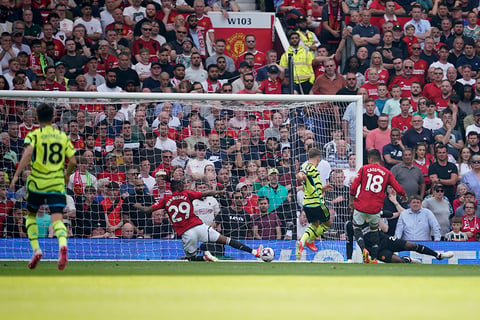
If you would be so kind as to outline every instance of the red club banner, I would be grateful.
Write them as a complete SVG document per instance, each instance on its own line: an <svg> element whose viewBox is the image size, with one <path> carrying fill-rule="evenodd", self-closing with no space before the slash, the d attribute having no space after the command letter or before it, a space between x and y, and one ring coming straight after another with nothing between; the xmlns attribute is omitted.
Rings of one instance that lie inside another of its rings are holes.
<svg viewBox="0 0 480 320"><path fill-rule="evenodd" d="M256 38L256 49L264 53L273 48L273 30L274 14L262 12L229 12L229 17L227 18L220 12L209 12L208 15L210 18L215 31L215 38L222 38L226 40L226 54L236 61L239 55L243 53L246 49L244 41L246 34L254 34Z"/></svg>

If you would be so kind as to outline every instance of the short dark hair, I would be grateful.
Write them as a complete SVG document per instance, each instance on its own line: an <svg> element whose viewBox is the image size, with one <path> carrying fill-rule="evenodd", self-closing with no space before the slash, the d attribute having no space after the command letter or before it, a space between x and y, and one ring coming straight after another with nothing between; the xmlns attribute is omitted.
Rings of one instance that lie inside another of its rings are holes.
<svg viewBox="0 0 480 320"><path fill-rule="evenodd" d="M309 148L308 154L308 158L310 159L318 157L321 157L322 155L322 151L316 148L311 148L310 150Z"/></svg>
<svg viewBox="0 0 480 320"><path fill-rule="evenodd" d="M266 200L269 204L269 198L266 196L262 196L258 198L258 203L263 200Z"/></svg>
<svg viewBox="0 0 480 320"><path fill-rule="evenodd" d="M368 150L367 155L367 159L371 159L375 161L380 162L381 160L381 155L379 150L375 149L370 149L372 150Z"/></svg>
<svg viewBox="0 0 480 320"><path fill-rule="evenodd" d="M41 103L37 108L37 113L38 121L41 123L46 123L50 122L53 118L54 114L54 109L51 105L46 103Z"/></svg>

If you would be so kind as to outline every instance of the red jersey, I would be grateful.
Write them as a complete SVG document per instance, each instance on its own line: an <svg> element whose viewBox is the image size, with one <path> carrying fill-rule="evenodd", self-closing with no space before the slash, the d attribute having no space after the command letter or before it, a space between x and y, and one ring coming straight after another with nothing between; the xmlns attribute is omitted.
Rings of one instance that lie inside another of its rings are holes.
<svg viewBox="0 0 480 320"><path fill-rule="evenodd" d="M436 111L439 113L443 111L447 108L448 108L448 104L450 99L450 94L447 98L443 98L441 95L436 97L435 96L434 100L436 103Z"/></svg>
<svg viewBox="0 0 480 320"><path fill-rule="evenodd" d="M391 118L391 128L397 128L404 132L409 129L412 128L412 115L410 114L405 118L400 114Z"/></svg>
<svg viewBox="0 0 480 320"><path fill-rule="evenodd" d="M412 82L417 81L419 81L417 77L413 76L410 78L406 78L402 75L398 75L393 78L389 85L388 90L391 91L393 85L397 84L400 85L402 94L400 95L403 97L410 97L411 95L411 86Z"/></svg>
<svg viewBox="0 0 480 320"><path fill-rule="evenodd" d="M398 194L405 195L405 192L389 170L382 166L377 164L368 164L361 167L351 186L350 195L354 196L354 208L359 211L370 214L376 214L380 212L384 204L385 192L387 185L391 185Z"/></svg>
<svg viewBox="0 0 480 320"><path fill-rule="evenodd" d="M142 38L139 38L133 42L132 47L132 55L134 56L138 54L139 54L140 49L144 48L148 48L150 53L151 58L152 57L157 57L157 53L159 52L160 48L161 47L159 42L155 40L151 39L148 41L143 40ZM150 61L151 62L158 60L158 58L156 58Z"/></svg>
<svg viewBox="0 0 480 320"><path fill-rule="evenodd" d="M28 126L23 122L19 125L19 135L21 139L25 139L26 136L29 132L34 130L40 127L38 124L34 124L30 127L26 127Z"/></svg>
<svg viewBox="0 0 480 320"><path fill-rule="evenodd" d="M435 82L433 82L425 85L422 91L422 96L423 96L429 100L433 100L437 97L440 97L442 94L440 87L441 86L437 86Z"/></svg>
<svg viewBox="0 0 480 320"><path fill-rule="evenodd" d="M132 31L131 27L126 24L123 24L122 27L121 37L125 37L131 34L133 34L133 29ZM105 31L109 30L114 28L114 24L112 23L105 27Z"/></svg>
<svg viewBox="0 0 480 320"><path fill-rule="evenodd" d="M29 57L28 65L31 70L38 76L43 76L43 72L41 60L41 57L33 54L32 53Z"/></svg>
<svg viewBox="0 0 480 320"><path fill-rule="evenodd" d="M66 90L65 86L62 85L55 81L51 84L46 83L46 91L66 91Z"/></svg>
<svg viewBox="0 0 480 320"><path fill-rule="evenodd" d="M204 15L200 18L197 15L197 26L202 28L205 36L210 32L214 31L214 29L210 18ZM206 42L206 39L205 40Z"/></svg>
<svg viewBox="0 0 480 320"><path fill-rule="evenodd" d="M366 89L368 93L368 97L375 100L376 99L379 97L378 94L377 90L378 86L381 83L372 84L368 82L364 84L359 88L364 88Z"/></svg>
<svg viewBox="0 0 480 320"><path fill-rule="evenodd" d="M266 65L267 63L266 57L265 53L261 52L262 51L255 50L254 55L254 64L253 69L256 70ZM240 62L244 61L244 56L247 52L246 50L245 52L241 54L238 58L236 62L236 67L238 70Z"/></svg>
<svg viewBox="0 0 480 320"><path fill-rule="evenodd" d="M379 78L378 83L383 84L387 84L387 82L389 78L389 74L387 70L385 69L383 69L378 72ZM367 69L365 73L365 78L368 79L368 74L370 69Z"/></svg>
<svg viewBox="0 0 480 320"><path fill-rule="evenodd" d="M114 227L118 225L121 221L122 213L122 209L123 199L119 198L118 202L114 203L107 196L101 203L102 207L104 211L107 215L109 224ZM115 230L114 234L119 237L123 234L121 228L119 228Z"/></svg>
<svg viewBox="0 0 480 320"><path fill-rule="evenodd" d="M126 177L125 173L121 171L117 171L114 173L110 172L105 170L99 173L98 172L97 178L98 180L106 178L108 178L110 182L116 182L121 185L125 183L126 181Z"/></svg>
<svg viewBox="0 0 480 320"><path fill-rule="evenodd" d="M58 59L62 58L65 54L65 47L62 41L61 41L57 39L51 39L50 41L54 43L54 57ZM45 42L45 39L42 39L43 42Z"/></svg>
<svg viewBox="0 0 480 320"><path fill-rule="evenodd" d="M114 141L112 138L106 137L104 141L102 142L99 137L97 137L94 143L94 150L102 153L105 154L112 151L114 148Z"/></svg>
<svg viewBox="0 0 480 320"><path fill-rule="evenodd" d="M116 56L112 55L109 54L106 59L102 58L101 55L98 59L98 62L97 73L105 77L106 70L114 68L118 66L118 61Z"/></svg>
<svg viewBox="0 0 480 320"><path fill-rule="evenodd" d="M171 165L167 166L162 163L163 164L161 164L152 172L152 176L155 176L158 171L160 170L164 170L167 174L168 177L170 174L171 169L172 171L172 167Z"/></svg>
<svg viewBox="0 0 480 320"><path fill-rule="evenodd" d="M282 81L279 77L274 81L273 81L269 78L267 78L262 81L258 89L262 91L265 94L282 94L281 89Z"/></svg>
<svg viewBox="0 0 480 320"><path fill-rule="evenodd" d="M473 236L468 238L468 241L476 241L477 234L480 233L480 220L478 217L474 216L472 220L469 220L467 216L465 214L462 218L462 224L461 231L464 232L472 232Z"/></svg>
<svg viewBox="0 0 480 320"><path fill-rule="evenodd" d="M324 62L322 61L317 63L312 63L315 75L315 79L324 74L325 72ZM339 62L334 56L333 60L335 64L335 70L339 69L338 68Z"/></svg>
<svg viewBox="0 0 480 320"><path fill-rule="evenodd" d="M422 86L423 86L425 82L425 78L428 71L429 66L427 62L425 60L421 59L417 60L419 61L414 62L414 64L413 75L417 77Z"/></svg>
<svg viewBox="0 0 480 320"><path fill-rule="evenodd" d="M165 209L176 233L180 236L186 231L194 227L204 223L194 213L192 202L193 200L202 198L202 192L186 190L179 192L175 192L171 195L167 195L152 205L154 210Z"/></svg>

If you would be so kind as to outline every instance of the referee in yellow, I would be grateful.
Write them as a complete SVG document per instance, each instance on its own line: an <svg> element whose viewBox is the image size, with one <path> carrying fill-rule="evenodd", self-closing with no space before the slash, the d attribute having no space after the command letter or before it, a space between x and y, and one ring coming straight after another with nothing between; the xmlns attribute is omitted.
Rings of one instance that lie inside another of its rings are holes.
<svg viewBox="0 0 480 320"><path fill-rule="evenodd" d="M296 259L300 260L305 246L313 251L318 251L318 248L314 245L314 240L321 235L330 227L331 223L330 214L324 200L323 191L331 190L332 186L329 185L323 186L321 180L317 167L321 160L322 154L320 150L316 148L313 148L308 151L308 161L302 165L300 170L295 177L302 182L304 190L303 209L310 224L305 231L301 238L296 244Z"/></svg>
<svg viewBox="0 0 480 320"><path fill-rule="evenodd" d="M75 150L67 135L52 126L54 115L54 108L48 104L42 104L37 107L37 116L41 127L28 133L24 141L25 145L23 154L10 186L11 190L15 190L15 185L24 169L30 164L31 168L31 173L28 177L26 184L27 194L27 205L28 215L26 221L27 233L34 253L28 267L33 270L42 258L42 253L38 240L38 228L36 218L36 213L41 205L46 204L50 209L52 226L59 243L59 252L58 269L63 270L67 263L67 230L63 222L63 212L66 205L66 198L65 187L76 165ZM64 173L65 159L69 159L66 173Z"/></svg>

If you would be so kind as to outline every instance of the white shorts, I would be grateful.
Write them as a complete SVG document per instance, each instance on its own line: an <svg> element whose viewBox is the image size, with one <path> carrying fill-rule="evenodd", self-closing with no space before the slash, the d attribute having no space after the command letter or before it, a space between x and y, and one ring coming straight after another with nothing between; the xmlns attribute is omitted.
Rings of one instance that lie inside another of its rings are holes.
<svg viewBox="0 0 480 320"><path fill-rule="evenodd" d="M199 241L206 243L208 242L215 243L218 239L220 237L220 233L215 230L209 226L204 224L200 224L188 230L182 234L182 238L183 246L186 256L190 257L195 255L197 251Z"/></svg>
<svg viewBox="0 0 480 320"><path fill-rule="evenodd" d="M379 222L382 212L382 211L376 214L371 214L362 212L355 209L353 215L353 220L352 220L354 225L361 226L366 223L368 223L372 229L378 228Z"/></svg>

